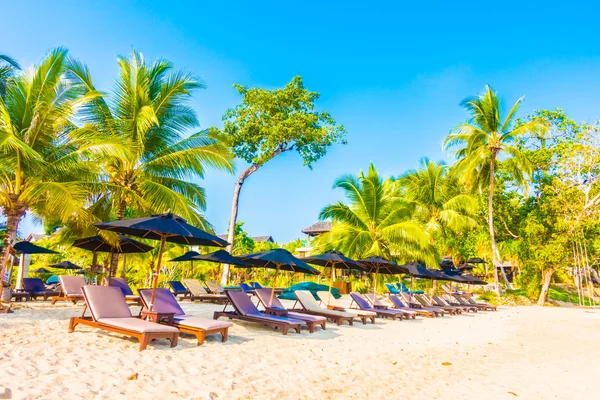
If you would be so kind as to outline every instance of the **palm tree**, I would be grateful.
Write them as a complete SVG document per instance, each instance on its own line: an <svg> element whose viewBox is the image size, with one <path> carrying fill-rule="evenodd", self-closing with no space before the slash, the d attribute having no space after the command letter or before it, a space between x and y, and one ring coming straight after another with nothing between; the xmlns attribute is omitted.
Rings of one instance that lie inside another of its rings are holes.
<svg viewBox="0 0 600 400"><path fill-rule="evenodd" d="M335 248L352 258L364 258L377 255L390 259L405 260L422 260L432 263L436 263L436 254L431 242L430 237L423 224L413 217L414 208L411 203L402 198L393 180L381 178L372 163L367 173L360 172L358 176L344 175L336 180L333 187L343 189L350 204L339 202L327 206L320 212L320 219L333 219L332 231L317 238L317 248Z"/></svg>
<svg viewBox="0 0 600 400"><path fill-rule="evenodd" d="M3 276L7 264L10 247L15 240L19 223L29 210L39 216L52 215L54 219L63 223L73 218L86 220L88 216L83 208L88 197L90 181L97 167L90 160L96 155L113 154L121 150L115 143L76 126L71 120L79 107L97 97L97 93L82 94L81 88L65 76L67 53L66 48L57 48L48 54L39 65L27 72L14 75L7 82L5 95L0 98L0 197L0 206L7 221L3 245L3 255L0 276Z"/></svg>
<svg viewBox="0 0 600 400"><path fill-rule="evenodd" d="M106 189L96 200L95 205L98 211L116 210L115 219L123 219L127 213L134 214L153 212L164 212L169 209L185 218L191 223L205 229L210 229L210 224L200 215L206 204L204 189L189 179L204 177L207 166L232 172L232 157L227 147L207 135L207 131L198 132L186 137L187 132L199 125L196 113L186 102L193 91L205 87L189 73L173 70L172 64L165 60L157 60L149 66L140 53L133 51L130 58L118 57L120 74L108 99L98 98L85 108L82 118L89 126L108 137L116 137L125 142L130 151L125 157L116 156L102 160L104 173L101 179ZM69 71L91 94L96 91L87 67L76 61L71 61ZM111 264L111 268L115 267L117 258Z"/></svg>
<svg viewBox="0 0 600 400"><path fill-rule="evenodd" d="M516 102L505 117L501 119L501 108L500 99L490 86L486 86L485 91L477 96L465 98L460 105L469 112L470 116L467 122L456 127L445 140L444 145L446 149L457 147L456 155L458 160L455 169L462 181L472 188L477 187L481 189L487 185L489 189L488 200L488 223L492 249L492 257L494 268L494 276L497 294L500 295L497 267L500 262L495 237L493 217L493 200L496 170L498 162L502 161L502 168L508 174L520 185L525 185L527 180L531 173L532 167L530 162L514 143L520 135L545 131L547 127L542 121L533 120L514 128L514 118L523 100L523 96Z"/></svg>
<svg viewBox="0 0 600 400"><path fill-rule="evenodd" d="M477 226L476 222L472 217L477 209L477 202L471 195L464 193L455 176L450 173L450 168L443 162L436 163L424 157L421 161L421 168L417 170L410 170L397 179L407 199L415 204L415 217L424 223L426 230L431 234L432 242L437 238L446 239L450 233L455 235L466 229Z"/></svg>
<svg viewBox="0 0 600 400"><path fill-rule="evenodd" d="M14 75L15 71L20 70L20 66L17 61L5 55L0 54L0 97L4 97L9 81Z"/></svg>

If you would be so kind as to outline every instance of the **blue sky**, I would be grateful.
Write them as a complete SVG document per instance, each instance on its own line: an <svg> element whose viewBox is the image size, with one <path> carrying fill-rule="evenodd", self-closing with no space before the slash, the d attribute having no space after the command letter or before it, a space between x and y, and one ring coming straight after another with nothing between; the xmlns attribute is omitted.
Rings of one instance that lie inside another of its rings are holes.
<svg viewBox="0 0 600 400"><path fill-rule="evenodd" d="M521 116L536 109L562 107L573 119L591 121L600 117L600 57L595 17L599 7L591 3L515 2L422 2L299 2L224 2L104 1L14 1L3 4L0 52L16 58L24 67L37 62L49 49L61 45L68 46L71 55L87 62L98 87L108 92L117 73L116 54L128 54L133 46L149 60L161 57L171 60L177 68L192 70L209 86L196 94L192 102L204 128L221 124L221 114L239 101L232 83L273 88L282 86L297 74L303 76L307 88L322 93L317 107L327 110L348 129L348 144L336 146L311 170L303 166L299 155L289 153L269 163L244 184L239 217L251 235L272 235L280 244L301 236L300 230L314 223L322 206L342 197L330 187L337 176L366 169L372 161L384 175L397 175L418 165L420 157L450 161L440 144L452 127L464 121L467 114L457 105L464 96L478 94L487 83L496 89L508 104L525 94ZM203 183L208 192L207 218L220 234L226 230L235 176L210 171ZM22 234L42 230L27 220L20 229ZM236 163L238 172L245 168L242 162Z"/></svg>

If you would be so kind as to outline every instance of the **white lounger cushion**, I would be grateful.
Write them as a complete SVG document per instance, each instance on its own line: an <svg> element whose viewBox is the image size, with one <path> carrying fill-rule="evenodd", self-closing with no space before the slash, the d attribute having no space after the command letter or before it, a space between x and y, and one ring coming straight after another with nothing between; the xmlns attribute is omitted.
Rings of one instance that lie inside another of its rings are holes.
<svg viewBox="0 0 600 400"><path fill-rule="evenodd" d="M326 291L317 291L317 295L321 300L324 304L335 307L342 308L347 312L359 316L366 316L370 317L372 316L376 316L376 313L371 311L366 311L355 309L347 308L336 299L330 292Z"/></svg>
<svg viewBox="0 0 600 400"><path fill-rule="evenodd" d="M320 306L314 298L310 291L299 290L294 292L296 296L302 305L307 311L316 312L321 314L330 316L335 317L350 317L352 318L356 315L344 311L340 311L330 310L324 308Z"/></svg>
<svg viewBox="0 0 600 400"><path fill-rule="evenodd" d="M140 333L178 333L179 331L177 328L170 326L151 322L132 317L130 318L102 318L97 320L97 322L115 327Z"/></svg>
<svg viewBox="0 0 600 400"><path fill-rule="evenodd" d="M232 327L233 325L231 322L215 320L198 316L179 315L174 317L174 320L177 324L205 330L219 329Z"/></svg>

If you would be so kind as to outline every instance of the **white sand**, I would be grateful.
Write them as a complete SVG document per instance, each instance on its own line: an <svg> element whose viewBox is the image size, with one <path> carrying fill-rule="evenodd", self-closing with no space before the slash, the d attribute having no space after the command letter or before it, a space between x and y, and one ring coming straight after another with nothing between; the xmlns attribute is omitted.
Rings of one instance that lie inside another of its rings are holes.
<svg viewBox="0 0 600 400"><path fill-rule="evenodd" d="M414 321L390 321L378 319L377 325L336 326L330 322L326 331L291 333L286 336L256 324L236 322L227 343L220 343L220 336L209 337L203 346L196 347L195 337L185 336L173 350L164 339L151 344L146 351L138 352L137 340L79 325L73 334L67 334L68 317L79 314L82 308L64 304L52 307L39 301L30 308L21 308L12 314L0 316L0 388L0 398L26 399L127 398L163 399L225 399L350 398L453 399L467 397L474 399L510 399L516 397L528 399L592 399L600 396L596 381L600 365L600 311L591 310L525 307L503 308L498 311ZM184 308L187 313L210 317L219 306L185 302ZM136 372L138 380L127 380Z"/></svg>

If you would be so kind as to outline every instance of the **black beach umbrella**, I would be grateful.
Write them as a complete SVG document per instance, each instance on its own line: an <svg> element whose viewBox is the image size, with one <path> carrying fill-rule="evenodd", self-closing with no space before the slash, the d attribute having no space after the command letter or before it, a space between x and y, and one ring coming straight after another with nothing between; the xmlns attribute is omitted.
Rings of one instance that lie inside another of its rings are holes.
<svg viewBox="0 0 600 400"><path fill-rule="evenodd" d="M214 246L223 247L228 246L227 242L213 235L191 225L187 223L184 219L169 212L164 214L159 214L148 217L130 219L99 223L93 224L98 228L149 239L156 240L160 240L160 245L157 260L156 272L154 276L150 304L151 310L155 295L165 242L169 242L187 245Z"/></svg>
<svg viewBox="0 0 600 400"><path fill-rule="evenodd" d="M403 265L402 267L406 269L408 274L412 276L412 277L430 279L440 279L440 274L428 269L423 265L417 262L410 262Z"/></svg>
<svg viewBox="0 0 600 400"><path fill-rule="evenodd" d="M153 249L153 247L122 235L118 235L119 245L114 246L109 243L100 235L74 240L72 246L95 252L116 253L122 254L131 253L142 253L147 252Z"/></svg>
<svg viewBox="0 0 600 400"><path fill-rule="evenodd" d="M31 272L29 273L42 274L51 274L52 272L44 268L40 268L36 269L28 272Z"/></svg>
<svg viewBox="0 0 600 400"><path fill-rule="evenodd" d="M471 270L475 268L474 266L466 263L464 264L459 266L458 269L462 271L463 270Z"/></svg>
<svg viewBox="0 0 600 400"><path fill-rule="evenodd" d="M50 264L49 267L61 269L70 270L77 270L81 269L81 267L76 265L69 261L65 261L58 263L54 264Z"/></svg>
<svg viewBox="0 0 600 400"><path fill-rule="evenodd" d="M364 271L367 268L359 262L351 259L347 257L342 253L336 250L332 250L322 253L324 254L313 255L300 259L303 261L312 264L331 268L331 281L333 286L334 273L336 268L352 270L352 269ZM331 285L330 287L330 293L331 291Z"/></svg>
<svg viewBox="0 0 600 400"><path fill-rule="evenodd" d="M17 254L58 254L58 252L39 246L27 241L23 241L16 243L13 247Z"/></svg>
<svg viewBox="0 0 600 400"><path fill-rule="evenodd" d="M486 261L480 258L474 257L476 258L471 258L466 261L466 263L473 264L486 264Z"/></svg>
<svg viewBox="0 0 600 400"><path fill-rule="evenodd" d="M385 258L379 256L376 256L365 259L359 260L360 263L366 267L367 272L375 273L374 279L373 292L375 298L376 286L377 278L379 273L391 275L406 273L408 272L404 267L385 259Z"/></svg>
<svg viewBox="0 0 600 400"><path fill-rule="evenodd" d="M235 265L243 267L246 266L250 266L250 264L236 257L231 255L231 254L224 250L219 250L212 253L204 254L199 254L193 257L193 260L200 260L218 263Z"/></svg>
<svg viewBox="0 0 600 400"><path fill-rule="evenodd" d="M292 255L288 250L278 248L263 252L250 254L237 257L241 260L246 262L249 266L237 266L243 268L262 267L276 270L272 287L272 291L270 301L272 301L278 275L280 270L320 275L319 271L309 265L304 261Z"/></svg>
<svg viewBox="0 0 600 400"><path fill-rule="evenodd" d="M181 262L190 261L190 269L194 270L193 269L193 263L194 259L193 257L198 255L201 254L195 251L189 251L180 256L172 259L168 261L173 262Z"/></svg>

